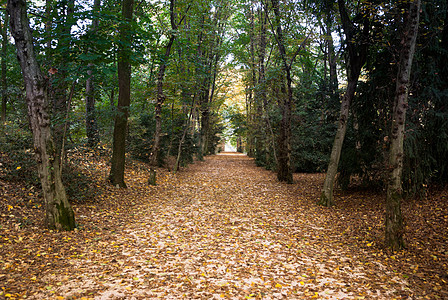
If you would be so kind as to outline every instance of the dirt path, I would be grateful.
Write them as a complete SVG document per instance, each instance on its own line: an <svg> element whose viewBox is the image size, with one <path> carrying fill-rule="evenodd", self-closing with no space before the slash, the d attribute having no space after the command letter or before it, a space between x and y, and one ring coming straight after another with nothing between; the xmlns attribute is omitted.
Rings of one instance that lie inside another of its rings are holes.
<svg viewBox="0 0 448 300"><path fill-rule="evenodd" d="M280 184L273 173L256 167L253 161L245 156L222 155L210 157L175 175L168 174L159 178L160 186L156 188L143 187L135 176L129 175L130 187L127 192L140 195L141 199L128 213L131 219L109 219L122 212L97 210L88 216L78 213L78 219L96 220L99 228L85 228L80 238L79 233L60 233L50 248L40 255L43 270L46 264L52 264L48 252L57 252L61 264L61 268L49 267L39 275L29 274L30 299L151 299L155 298L174 299L252 299L393 299L419 299L419 295L407 279L382 257L376 262L379 252L356 248L344 239L342 235L331 228L331 221L322 212L322 208L311 205L308 195L313 192L312 183L301 186L301 180L309 180L319 186L323 175L310 175L304 179L296 178L297 185ZM35 266L34 260L28 264Z"/></svg>

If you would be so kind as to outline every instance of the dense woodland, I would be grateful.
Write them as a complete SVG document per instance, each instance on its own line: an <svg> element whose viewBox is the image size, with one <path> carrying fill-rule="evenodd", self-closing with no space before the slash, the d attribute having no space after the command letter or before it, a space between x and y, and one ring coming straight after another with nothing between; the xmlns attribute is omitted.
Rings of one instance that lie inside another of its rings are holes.
<svg viewBox="0 0 448 300"><path fill-rule="evenodd" d="M337 205L338 199L333 197L333 186L344 189L356 185L384 192L386 204L386 244L395 249L403 248L403 230L400 203L408 197L424 197L429 188L446 186L448 176L448 1L318 0L302 1L284 0L216 0L124 1L95 0L91 1L57 0L36 1L10 0L1 2L1 76L0 177L3 182L26 180L28 185L40 189L46 213L46 221L49 228L72 230L77 224L69 201L89 195L76 186L78 178L67 158L75 151L110 157L109 183L124 188L125 157L146 162L152 171L147 184L156 184L156 169L163 166L175 173L179 168L216 152L223 140L230 141L259 165L277 173L278 180L292 184L294 172L314 173L326 171L326 179L316 203L326 206Z"/></svg>

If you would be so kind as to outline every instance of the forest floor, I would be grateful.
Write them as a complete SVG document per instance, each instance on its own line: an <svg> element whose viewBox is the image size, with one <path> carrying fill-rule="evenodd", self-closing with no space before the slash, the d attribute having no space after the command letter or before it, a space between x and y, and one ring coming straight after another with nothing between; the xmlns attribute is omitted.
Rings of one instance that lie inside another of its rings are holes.
<svg viewBox="0 0 448 300"><path fill-rule="evenodd" d="M255 166L254 160L242 155L216 155L196 163L174 175L162 169L158 170L157 186L147 186L148 171L145 163L129 162L126 175L127 189L119 189L106 184L107 165L105 158L71 157L81 172L89 173L90 185L95 191L95 201L80 201L73 204L79 228L71 232L55 232L44 229L41 197L14 182L0 181L0 299L212 299L448 299L448 246L447 239L448 217L448 202L446 190L434 192L421 199L409 200L402 204L406 224L407 249L393 254L383 246L384 227L384 197L382 192L376 193L359 189L336 193L336 207L326 208L317 205L324 174L295 174L293 185L279 183L274 173Z"/></svg>

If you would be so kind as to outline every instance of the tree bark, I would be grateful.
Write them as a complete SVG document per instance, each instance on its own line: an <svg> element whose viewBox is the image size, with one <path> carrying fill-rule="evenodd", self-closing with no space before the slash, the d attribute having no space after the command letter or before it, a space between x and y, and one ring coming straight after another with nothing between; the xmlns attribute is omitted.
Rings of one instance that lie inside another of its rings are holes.
<svg viewBox="0 0 448 300"><path fill-rule="evenodd" d="M8 101L7 88L8 84L7 79L7 68L6 61L7 57L8 35L8 28L9 16L6 12L5 18L1 26L1 31L2 41L1 48L2 46L1 53L1 88L2 100L0 116L0 120L3 125L6 121L7 109L7 99Z"/></svg>
<svg viewBox="0 0 448 300"><path fill-rule="evenodd" d="M362 31L356 30L347 12L344 0L338 0L340 14L347 42L348 61L347 62L348 84L345 94L342 100L337 132L334 141L323 187L319 204L325 206L330 206L334 205L333 190L346 130L349 113L350 105L353 99L356 89L361 70L367 59L368 41L368 37L370 30L370 23L365 15L363 21Z"/></svg>
<svg viewBox="0 0 448 300"><path fill-rule="evenodd" d="M38 172L41 181L46 211L46 223L49 228L53 229L72 230L75 226L75 220L73 211L68 201L61 177L56 149L53 141L50 124L50 117L48 111L48 82L42 74L34 53L34 48L32 42L32 36L26 10L26 2L23 0L8 0L7 8L10 15L11 32L14 38L17 50L17 56L21 67L25 85L26 93L26 99L30 124L33 135L34 152L38 165Z"/></svg>
<svg viewBox="0 0 448 300"><path fill-rule="evenodd" d="M326 15L325 20L325 25L326 35L328 50L328 61L330 73L329 82L329 94L331 99L338 97L337 92L338 86L337 69L336 54L335 56L334 42L332 37L333 13L333 0L325 0L325 11Z"/></svg>
<svg viewBox="0 0 448 300"><path fill-rule="evenodd" d="M150 164L153 166L159 165L158 164L160 148L160 144L162 131L162 107L166 97L163 91L163 85L167 61L169 57L173 43L175 39L174 33L170 38L168 43L165 49L165 53L162 60L159 70L157 82L157 91L155 111L155 119L156 123L155 125L154 142L150 158Z"/></svg>
<svg viewBox="0 0 448 300"><path fill-rule="evenodd" d="M247 142L247 154L250 158L254 156L255 148L254 144L255 140L254 134L255 130L255 114L254 110L255 106L255 98L254 92L257 80L256 77L255 49L255 36L254 32L255 28L254 23L255 18L254 17L253 1L250 1L248 11L250 23L249 29L250 45L250 61L251 75L248 88L246 92L247 95L246 100L247 122L248 129Z"/></svg>
<svg viewBox="0 0 448 300"><path fill-rule="evenodd" d="M134 0L122 0L122 22L120 25L120 40L118 54L118 73L119 89L118 102L115 119L113 139L113 151L111 163L111 169L109 179L112 184L126 189L126 185L124 179L125 163L126 141L127 126L129 113L130 99L131 69L130 58L132 49L129 45L132 40L131 29L131 24L133 13L133 8Z"/></svg>
<svg viewBox="0 0 448 300"><path fill-rule="evenodd" d="M321 195L320 204L324 206L330 206L334 205L333 191L335 178L336 176L342 149L344 139L347 127L347 120L348 122L350 104L354 96L357 84L358 78L352 78L348 83L347 89L342 99L340 114L338 122L338 126L333 145L329 163Z"/></svg>
<svg viewBox="0 0 448 300"><path fill-rule="evenodd" d="M404 153L403 149L406 112L408 105L409 82L415 49L419 23L419 19L421 0L415 0L410 3L409 10L405 18L404 28L401 39L401 46L399 66L396 83L396 88L391 131L391 140L389 156L389 179L387 183L386 211L385 222L385 235L386 243L391 249L396 250L402 249L404 245L403 237L404 231L401 209L401 201L403 197L402 184L402 176Z"/></svg>
<svg viewBox="0 0 448 300"><path fill-rule="evenodd" d="M88 66L89 70L87 71L88 75L86 82L86 127L87 143L88 147L94 147L99 143L98 129L96 120L95 105L95 82L93 73L92 68L94 68L94 64L89 62ZM95 33L98 29L99 25L99 21L97 18L93 18L92 23L92 32ZM98 12L100 8L101 0L94 0L93 10Z"/></svg>
<svg viewBox="0 0 448 300"><path fill-rule="evenodd" d="M165 48L165 52L162 59L161 66L160 64L157 80L157 93L156 97L155 118L156 123L154 137L154 141L150 158L150 165L154 167L154 166L158 165L158 162L160 154L160 146L162 131L162 107L166 97L163 92L163 88L165 73L171 51L172 46L177 36L178 25L180 25L184 19L190 7L188 7L186 11L184 16L180 20L179 24L176 24L176 15L175 8L176 0L170 0L170 20L172 33L171 34L168 43ZM155 172L152 168L150 172Z"/></svg>
<svg viewBox="0 0 448 300"><path fill-rule="evenodd" d="M283 94L282 97L280 107L282 114L281 126L278 141L278 150L277 155L278 159L277 164L277 177L279 181L283 181L289 183L293 183L293 174L291 164L291 115L293 100L291 69L291 65L287 62L286 55L286 49L284 43L283 33L280 21L279 0L272 0L273 10L276 17L276 38L279 50L283 63L283 68L286 78L286 98Z"/></svg>

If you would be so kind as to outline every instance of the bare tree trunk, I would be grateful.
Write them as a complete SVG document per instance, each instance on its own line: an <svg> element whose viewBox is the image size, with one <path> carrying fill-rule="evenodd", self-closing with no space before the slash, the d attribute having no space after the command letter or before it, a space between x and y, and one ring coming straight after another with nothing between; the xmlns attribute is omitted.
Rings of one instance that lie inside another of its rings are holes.
<svg viewBox="0 0 448 300"><path fill-rule="evenodd" d="M0 120L2 124L6 122L7 102L8 98L7 91L7 68L6 61L7 57L8 35L8 28L9 16L6 12L4 19L5 18L1 26L2 45L1 54L1 88L2 100L0 116Z"/></svg>
<svg viewBox="0 0 448 300"><path fill-rule="evenodd" d="M399 67L397 76L395 98L391 131L391 140L389 156L389 179L387 183L386 213L385 220L385 234L386 244L394 250L402 249L404 245L403 238L404 230L401 209L401 201L403 197L402 188L402 175L404 152L403 146L406 115L406 111L408 106L409 82L418 31L421 0L415 0L410 3L410 7L404 20L405 24L401 39L401 46Z"/></svg>
<svg viewBox="0 0 448 300"><path fill-rule="evenodd" d="M125 163L126 141L127 126L128 120L130 101L131 68L130 59L130 53L132 50L130 46L128 46L132 38L130 30L130 23L132 20L134 0L122 0L122 23L120 26L120 40L125 42L119 44L118 57L118 73L119 89L118 104L115 119L113 139L113 151L111 163L111 169L109 179L112 184L126 189L126 185L124 179Z"/></svg>
<svg viewBox="0 0 448 300"><path fill-rule="evenodd" d="M56 149L53 141L50 124L50 117L48 111L48 97L47 93L48 83L41 72L37 61L35 57L32 41L32 35L29 26L26 9L26 2L23 0L9 0L7 6L10 17L11 31L14 38L17 50L17 54L21 67L26 90L26 99L30 124L33 135L34 150L36 159L38 163L38 168L39 176L41 181L46 211L46 222L48 227L53 229L72 230L75 226L74 213L68 201L61 177Z"/></svg>
<svg viewBox="0 0 448 300"><path fill-rule="evenodd" d="M88 66L89 70L87 71L88 77L86 83L86 127L87 143L88 147L94 147L99 143L98 129L96 120L95 105L95 88L94 77L93 73L91 69L94 68L94 64L89 62ZM94 17L92 21L92 30L95 34L99 26L99 19ZM100 8L101 0L94 0L93 10L98 12Z"/></svg>

